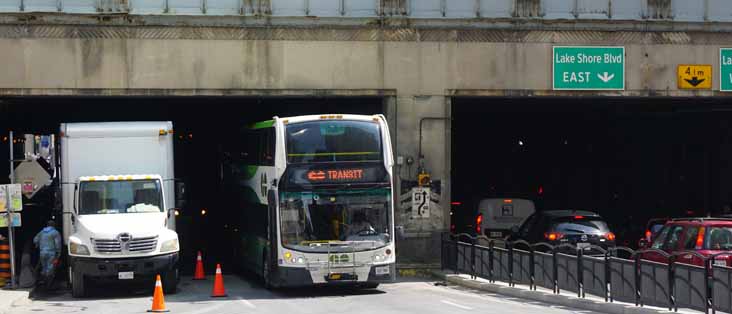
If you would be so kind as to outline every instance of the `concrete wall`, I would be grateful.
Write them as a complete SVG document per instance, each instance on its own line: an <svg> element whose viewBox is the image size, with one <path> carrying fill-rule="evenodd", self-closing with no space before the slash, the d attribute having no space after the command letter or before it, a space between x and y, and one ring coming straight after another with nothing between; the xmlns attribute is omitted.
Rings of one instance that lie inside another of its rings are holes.
<svg viewBox="0 0 732 314"><path fill-rule="evenodd" d="M396 140L397 156L412 157L416 164L396 167L401 179L397 224L404 226L404 238L400 243L402 261L428 262L437 260L438 233L447 230L449 222L450 182L449 121L430 120L423 123L424 169L433 175L433 209L429 219L413 219L410 210L408 182L415 180L419 161L419 125L422 118L450 117L450 95L576 95L633 95L704 96L720 95L716 73L712 91L679 91L676 86L676 64L711 64L717 72L719 47L732 45L732 37L701 33L626 33L611 37L601 32L526 32L524 40L513 42L484 41L460 42L456 41L306 40L252 40L140 38L133 36L112 39L101 36L82 36L61 26L54 26L61 34L51 38L29 35L24 37L0 36L0 59L4 62L0 75L0 95L53 95L76 94L105 95L163 95L172 93L222 95L242 93L253 95L270 95L277 90L295 94L323 90L355 95L390 92L386 107ZM626 48L626 90L607 92L555 92L551 90L551 53L553 44L616 44L619 37ZM192 30L181 28L166 31L184 34Z"/></svg>

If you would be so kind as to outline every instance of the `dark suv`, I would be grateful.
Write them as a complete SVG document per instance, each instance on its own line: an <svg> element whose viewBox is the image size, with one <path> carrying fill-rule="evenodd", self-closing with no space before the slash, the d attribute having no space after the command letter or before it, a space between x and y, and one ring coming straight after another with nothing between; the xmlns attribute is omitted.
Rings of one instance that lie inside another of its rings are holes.
<svg viewBox="0 0 732 314"><path fill-rule="evenodd" d="M553 245L568 244L579 247L585 247L585 251L593 251L592 253L598 253L588 247L591 245L595 245L606 249L615 245L615 236L610 230L605 220L596 213L585 211L555 210L551 211L544 211L538 212L530 216L518 229L514 229L512 234L509 238L510 241L522 240L532 243L545 242ZM561 249L562 252L571 252L571 249Z"/></svg>

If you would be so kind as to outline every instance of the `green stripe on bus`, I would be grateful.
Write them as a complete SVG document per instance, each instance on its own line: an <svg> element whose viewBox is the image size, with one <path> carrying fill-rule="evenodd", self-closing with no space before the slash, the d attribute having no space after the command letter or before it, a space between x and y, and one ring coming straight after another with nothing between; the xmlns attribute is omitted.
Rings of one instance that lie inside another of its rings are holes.
<svg viewBox="0 0 732 314"><path fill-rule="evenodd" d="M266 121L262 121L251 124L250 127L252 129L259 129L272 127L274 124L274 120L268 120Z"/></svg>
<svg viewBox="0 0 732 314"><path fill-rule="evenodd" d="M370 155L379 154L379 152L341 152L339 153L293 153L286 155L289 157L293 157L314 156L344 156L365 155Z"/></svg>

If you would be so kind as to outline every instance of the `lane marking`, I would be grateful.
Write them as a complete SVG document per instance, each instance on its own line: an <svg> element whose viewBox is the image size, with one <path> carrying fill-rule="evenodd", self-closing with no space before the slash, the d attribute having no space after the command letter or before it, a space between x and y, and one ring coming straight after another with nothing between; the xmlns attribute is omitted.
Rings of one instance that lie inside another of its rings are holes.
<svg viewBox="0 0 732 314"><path fill-rule="evenodd" d="M473 308L465 306L455 303L445 300L441 300L442 303L456 307L461 309L468 310L473 310Z"/></svg>
<svg viewBox="0 0 732 314"><path fill-rule="evenodd" d="M240 298L237 299L248 307L255 310L256 306L247 300Z"/></svg>

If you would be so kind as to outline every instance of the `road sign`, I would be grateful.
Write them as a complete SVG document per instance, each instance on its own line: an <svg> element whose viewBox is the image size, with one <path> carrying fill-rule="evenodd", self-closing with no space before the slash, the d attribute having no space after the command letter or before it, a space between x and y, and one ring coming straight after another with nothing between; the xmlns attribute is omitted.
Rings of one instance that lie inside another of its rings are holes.
<svg viewBox="0 0 732 314"><path fill-rule="evenodd" d="M625 47L574 46L553 46L553 90L625 90Z"/></svg>
<svg viewBox="0 0 732 314"><path fill-rule="evenodd" d="M678 65L677 70L677 80L679 89L712 89L712 65L687 65Z"/></svg>
<svg viewBox="0 0 732 314"><path fill-rule="evenodd" d="M720 91L732 91L732 48L720 48L720 66L719 70L720 76Z"/></svg>
<svg viewBox="0 0 732 314"><path fill-rule="evenodd" d="M412 218L429 218L430 210L430 188L426 187L414 187L412 195Z"/></svg>

